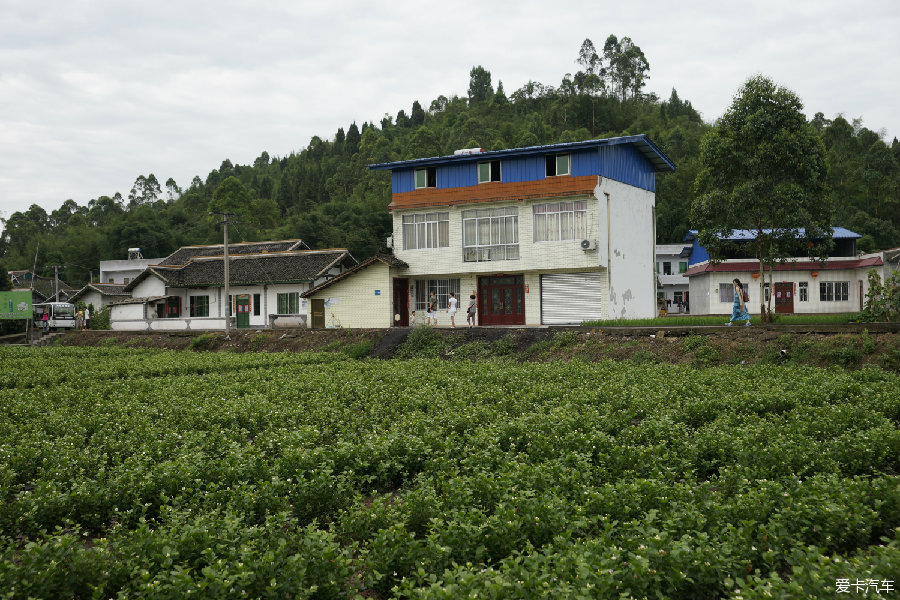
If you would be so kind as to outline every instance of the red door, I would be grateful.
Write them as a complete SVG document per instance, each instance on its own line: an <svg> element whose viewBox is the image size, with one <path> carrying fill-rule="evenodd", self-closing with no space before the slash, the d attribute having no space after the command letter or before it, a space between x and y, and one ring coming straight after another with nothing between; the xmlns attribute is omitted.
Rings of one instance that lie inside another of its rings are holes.
<svg viewBox="0 0 900 600"><path fill-rule="evenodd" d="M479 277L479 291L480 301L478 305L479 317L479 325L525 325L524 288L524 275L500 275L495 276Z"/></svg>
<svg viewBox="0 0 900 600"><path fill-rule="evenodd" d="M393 283L393 308L394 318L399 315L399 319L395 318L393 322L395 326L409 326L409 279L394 278Z"/></svg>
<svg viewBox="0 0 900 600"><path fill-rule="evenodd" d="M794 284L790 282L774 282L775 300L775 310L776 314L781 313L794 313L794 305L793 290Z"/></svg>

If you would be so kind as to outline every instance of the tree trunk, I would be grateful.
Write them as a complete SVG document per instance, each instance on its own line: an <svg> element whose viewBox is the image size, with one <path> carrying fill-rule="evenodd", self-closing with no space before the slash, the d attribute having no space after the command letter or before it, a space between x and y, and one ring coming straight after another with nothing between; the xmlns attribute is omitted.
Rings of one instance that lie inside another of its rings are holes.
<svg viewBox="0 0 900 600"><path fill-rule="evenodd" d="M765 279L764 264L762 260L760 260L759 271L760 276L759 279L760 319L764 323L768 322L765 307L764 283Z"/></svg>

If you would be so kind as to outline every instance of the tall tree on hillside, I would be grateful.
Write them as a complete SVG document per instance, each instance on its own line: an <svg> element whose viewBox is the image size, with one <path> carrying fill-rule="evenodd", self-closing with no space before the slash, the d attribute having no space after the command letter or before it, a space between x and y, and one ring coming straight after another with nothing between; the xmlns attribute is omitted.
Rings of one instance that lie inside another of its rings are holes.
<svg viewBox="0 0 900 600"><path fill-rule="evenodd" d="M713 259L721 259L728 246L726 240L735 229L749 229L756 233L755 250L762 275L766 266L770 269L802 241L811 258L824 258L831 249L831 223L832 209L825 187L825 150L821 139L802 113L802 102L794 92L776 85L768 78L756 76L745 83L715 128L706 135L701 146L701 170L696 179L697 196L692 206L692 220L699 233L700 242L708 249ZM764 300L764 277L759 277L760 313L767 319ZM798 235L801 227L806 234Z"/></svg>
<svg viewBox="0 0 900 600"><path fill-rule="evenodd" d="M470 103L481 103L493 97L494 91L491 81L491 73L479 65L471 69L470 74L470 81L468 89L468 96Z"/></svg>

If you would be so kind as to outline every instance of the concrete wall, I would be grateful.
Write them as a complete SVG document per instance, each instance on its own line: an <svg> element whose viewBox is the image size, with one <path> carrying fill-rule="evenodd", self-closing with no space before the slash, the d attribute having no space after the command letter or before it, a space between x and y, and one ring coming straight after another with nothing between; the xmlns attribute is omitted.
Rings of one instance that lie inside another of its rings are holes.
<svg viewBox="0 0 900 600"><path fill-rule="evenodd" d="M862 289L863 302L868 289L867 276L868 269L855 269L851 270L821 270L814 279L808 271L776 271L772 279L774 283L788 282L793 283L794 297L794 314L858 312L862 308L860 302L860 289ZM747 304L750 314L760 314L760 286L759 279L754 280L747 272L711 272L690 277L690 305L692 314L731 314L733 300L730 295L727 302L719 302L719 284L730 284L737 277L748 289L751 301ZM844 282L849 282L848 301L820 301L820 282ZM808 283L808 300L804 302L799 301L799 282ZM775 300L773 297L771 306L775 311ZM764 282L768 283L768 274Z"/></svg>
<svg viewBox="0 0 900 600"><path fill-rule="evenodd" d="M526 325L540 324L540 274L548 273L602 271L606 280L606 292L600 300L605 314L612 318L636 318L651 317L656 314L655 245L653 226L655 195L648 191L601 177L592 197L550 198L512 202L486 203L408 211L395 211L393 215L394 254L410 266L402 275L411 279L444 278L460 278L460 303L467 303L469 294L476 289L478 275L523 273L525 277ZM471 208L518 206L520 259L482 262L463 262L462 237L462 212ZM559 200L587 200L586 239L597 241L597 249L586 251L581 249L581 239L546 242L533 242L533 206ZM403 251L402 215L449 211L449 247ZM415 303L411 296L410 307Z"/></svg>
<svg viewBox="0 0 900 600"><path fill-rule="evenodd" d="M608 305L607 315L610 319L633 318L649 318L657 315L656 299L654 215L655 193L605 178L600 181L595 194L599 200L600 225L599 234L600 264L608 267L609 278Z"/></svg>
<svg viewBox="0 0 900 600"><path fill-rule="evenodd" d="M325 299L325 322L326 328L339 323L342 328L382 328L391 327L393 323L393 284L391 271L388 266L380 262L375 263L325 288L318 293L307 299L306 311L307 323L311 325L312 321L310 299Z"/></svg>

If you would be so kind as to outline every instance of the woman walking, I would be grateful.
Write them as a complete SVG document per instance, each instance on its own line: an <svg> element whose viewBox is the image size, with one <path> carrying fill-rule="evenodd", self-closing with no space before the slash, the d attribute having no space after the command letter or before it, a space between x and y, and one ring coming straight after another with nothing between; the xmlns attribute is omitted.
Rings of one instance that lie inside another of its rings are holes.
<svg viewBox="0 0 900 600"><path fill-rule="evenodd" d="M725 325L732 326L735 321L746 320L745 326L750 326L751 322L751 318L746 306L745 293L742 283L736 277L733 281L734 293L734 298L732 314L730 319Z"/></svg>

